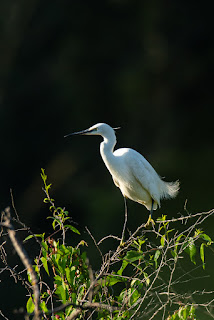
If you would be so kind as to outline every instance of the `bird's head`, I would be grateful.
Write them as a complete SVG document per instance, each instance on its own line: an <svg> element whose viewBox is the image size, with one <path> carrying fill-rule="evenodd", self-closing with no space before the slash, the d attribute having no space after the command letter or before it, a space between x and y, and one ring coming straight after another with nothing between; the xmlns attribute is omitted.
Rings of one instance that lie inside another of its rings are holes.
<svg viewBox="0 0 214 320"><path fill-rule="evenodd" d="M70 136L71 135L100 135L104 137L106 137L111 134L115 132L113 131L120 128L113 128L108 125L108 124L103 123L99 123L95 125L94 125L88 129L77 132L72 133L65 136L66 137Z"/></svg>

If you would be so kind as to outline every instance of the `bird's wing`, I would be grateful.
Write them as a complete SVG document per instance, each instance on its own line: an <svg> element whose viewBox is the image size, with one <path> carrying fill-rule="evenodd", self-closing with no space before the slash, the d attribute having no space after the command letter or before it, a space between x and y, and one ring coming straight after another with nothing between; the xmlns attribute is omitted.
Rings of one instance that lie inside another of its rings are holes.
<svg viewBox="0 0 214 320"><path fill-rule="evenodd" d="M144 189L146 189L154 200L159 204L160 202L159 186L160 178L154 169L146 159L140 154L134 150L133 149L129 149L129 151L127 155L127 161L129 164L130 172L134 177L141 185Z"/></svg>
<svg viewBox="0 0 214 320"><path fill-rule="evenodd" d="M112 176L114 183L116 186L117 187L119 187L119 183L115 177L113 176Z"/></svg>

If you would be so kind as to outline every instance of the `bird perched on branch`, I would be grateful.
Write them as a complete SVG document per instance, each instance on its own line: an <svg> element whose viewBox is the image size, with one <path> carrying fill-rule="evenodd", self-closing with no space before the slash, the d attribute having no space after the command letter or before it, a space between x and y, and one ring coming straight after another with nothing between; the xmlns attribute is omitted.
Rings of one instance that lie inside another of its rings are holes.
<svg viewBox="0 0 214 320"><path fill-rule="evenodd" d="M73 135L100 135L104 138L100 145L100 150L101 156L107 168L111 174L114 182L117 187L119 187L124 197L130 199L143 205L150 211L150 214L147 223L148 225L152 220L152 215L153 211L160 207L160 203L161 199L166 199L173 198L177 195L179 188L179 181L171 182L167 182L163 181L150 164L141 154L134 150L129 148L121 148L114 151L114 149L116 142L115 130L120 128L113 128L104 123L99 123L87 129L82 131L72 133L64 137L67 137Z"/></svg>

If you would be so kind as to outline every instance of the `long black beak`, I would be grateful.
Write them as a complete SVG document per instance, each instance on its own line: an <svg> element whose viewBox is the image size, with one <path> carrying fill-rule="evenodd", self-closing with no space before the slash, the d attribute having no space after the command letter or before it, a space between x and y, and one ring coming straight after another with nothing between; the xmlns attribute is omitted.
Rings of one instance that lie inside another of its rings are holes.
<svg viewBox="0 0 214 320"><path fill-rule="evenodd" d="M83 130L78 132L71 133L69 134L64 136L64 138L74 135L83 135L88 133L91 131L89 129L85 129L87 130Z"/></svg>

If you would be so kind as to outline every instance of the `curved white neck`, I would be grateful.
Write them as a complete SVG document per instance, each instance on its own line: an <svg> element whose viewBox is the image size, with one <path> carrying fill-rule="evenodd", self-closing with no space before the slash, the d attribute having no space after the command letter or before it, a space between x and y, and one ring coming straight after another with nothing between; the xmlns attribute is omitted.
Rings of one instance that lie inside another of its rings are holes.
<svg viewBox="0 0 214 320"><path fill-rule="evenodd" d="M112 134L107 137L103 137L104 139L102 143L100 145L100 153L103 160L107 167L108 169L109 165L109 160L113 158L111 157L114 157L113 152L116 142L116 137L113 131Z"/></svg>

